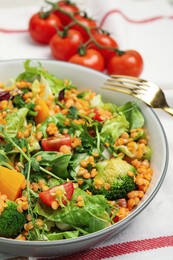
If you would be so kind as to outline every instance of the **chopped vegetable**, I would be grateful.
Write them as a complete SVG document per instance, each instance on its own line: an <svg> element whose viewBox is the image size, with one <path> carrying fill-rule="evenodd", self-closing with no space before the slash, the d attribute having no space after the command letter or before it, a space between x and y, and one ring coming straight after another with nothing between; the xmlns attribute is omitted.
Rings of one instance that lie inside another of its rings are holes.
<svg viewBox="0 0 173 260"><path fill-rule="evenodd" d="M94 188L93 192L96 193L104 194L106 198L110 200L114 200L122 198L127 198L127 194L132 191L136 189L135 179L134 179L136 175L136 171L134 167L125 161L119 158L115 158L117 159L112 159L105 163L98 164L98 167L96 164L96 168L98 168L98 175L94 178L93 183Z"/></svg>
<svg viewBox="0 0 173 260"><path fill-rule="evenodd" d="M17 237L23 229L24 224L27 222L24 213L19 212L17 209L17 205L16 203L9 200L7 200L5 209L4 210L0 216L0 236L3 237L9 238L13 238Z"/></svg>
<svg viewBox="0 0 173 260"><path fill-rule="evenodd" d="M49 115L49 109L47 105L45 100L40 99L37 103L37 105L39 108L38 112L34 120L35 120L36 124L37 124L41 123L45 121Z"/></svg>
<svg viewBox="0 0 173 260"><path fill-rule="evenodd" d="M9 199L13 201L18 197L21 192L22 188L22 185L25 179L25 177L24 175L20 173L15 170L12 170L2 166L0 166L0 190L1 194L6 194L8 198Z"/></svg>
<svg viewBox="0 0 173 260"><path fill-rule="evenodd" d="M42 139L42 143L41 141L42 146L45 151L59 151L59 150L62 145L71 146L72 142L71 143L71 138L69 134L65 134L67 135L63 135L56 137L50 137L46 139Z"/></svg>
<svg viewBox="0 0 173 260"><path fill-rule="evenodd" d="M62 206L67 204L67 202L71 199L74 192L73 182L68 182L62 185L58 185L51 188L50 189L39 193L39 196L40 198L43 202L44 203L49 206L52 206L53 204L54 203L56 207Z"/></svg>

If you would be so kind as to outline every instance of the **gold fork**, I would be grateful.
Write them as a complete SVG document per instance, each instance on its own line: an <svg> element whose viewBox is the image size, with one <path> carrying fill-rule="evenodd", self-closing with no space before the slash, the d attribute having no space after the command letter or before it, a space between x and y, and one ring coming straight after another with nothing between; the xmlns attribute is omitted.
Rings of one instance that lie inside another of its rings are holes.
<svg viewBox="0 0 173 260"><path fill-rule="evenodd" d="M164 94L160 87L154 83L146 80L135 77L118 75L112 75L104 84L103 88L106 89L112 90L127 94L135 97L141 100L147 104L149 106L153 108L160 108L162 109L171 115L173 115L173 108L172 108L168 105Z"/></svg>

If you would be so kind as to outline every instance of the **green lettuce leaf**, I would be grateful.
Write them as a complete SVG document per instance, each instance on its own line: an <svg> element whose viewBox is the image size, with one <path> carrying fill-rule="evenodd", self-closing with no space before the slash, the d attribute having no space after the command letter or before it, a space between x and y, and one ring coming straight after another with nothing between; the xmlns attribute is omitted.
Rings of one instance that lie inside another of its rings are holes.
<svg viewBox="0 0 173 260"><path fill-rule="evenodd" d="M28 109L26 108L20 108L17 112L13 112L13 113L7 115L6 120L5 130L8 134L12 138L16 136L19 130L23 130L25 125L24 122L25 122L28 111Z"/></svg>
<svg viewBox="0 0 173 260"><path fill-rule="evenodd" d="M106 138L109 136L110 136L115 140L119 138L119 136L129 128L129 123L126 119L126 118L123 114L121 115L115 115L113 118L106 121L103 126L100 135L101 137Z"/></svg>
<svg viewBox="0 0 173 260"><path fill-rule="evenodd" d="M31 82L33 82L37 79L40 83L41 79L45 84L45 79L47 82L47 87L49 86L53 94L58 94L65 86L64 80L61 80L57 78L52 74L51 74L45 70L39 62L38 61L37 66L32 66L30 65L31 61L30 60L26 60L24 63L24 67L25 71L19 75L16 79L16 81L20 81L23 80Z"/></svg>
<svg viewBox="0 0 173 260"><path fill-rule="evenodd" d="M128 121L129 121L130 125L130 129L141 128L143 127L145 121L144 117L141 112L139 108L136 103L132 102L129 102L125 104L117 109L119 111L117 112L122 112L125 116Z"/></svg>
<svg viewBox="0 0 173 260"><path fill-rule="evenodd" d="M46 236L48 239L49 240L55 240L66 239L75 238L79 236L79 231L77 230L73 231L72 231L56 232L46 234Z"/></svg>
<svg viewBox="0 0 173 260"><path fill-rule="evenodd" d="M95 96L94 97L90 102L91 106L94 107L100 107L104 109L105 110L107 110L113 113L115 113L117 110L117 106L115 104L111 103L104 103L102 99L102 96L99 94Z"/></svg>
<svg viewBox="0 0 173 260"><path fill-rule="evenodd" d="M74 229L82 228L84 230L88 233L91 233L102 229L110 225L110 219L109 215L106 210L108 206L107 201L104 196L100 195L89 195L84 191L79 188L77 188L74 193L71 201L65 207L54 210L47 206L42 203L37 203L34 210L36 213L44 217L49 220L60 223L64 223L70 225ZM79 195L83 197L84 201L84 206L79 208L76 204L76 200Z"/></svg>

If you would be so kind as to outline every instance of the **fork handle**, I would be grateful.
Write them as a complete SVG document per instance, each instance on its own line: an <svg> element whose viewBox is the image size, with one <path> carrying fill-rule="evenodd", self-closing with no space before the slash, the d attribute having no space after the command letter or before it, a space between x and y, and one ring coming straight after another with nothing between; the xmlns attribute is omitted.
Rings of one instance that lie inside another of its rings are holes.
<svg viewBox="0 0 173 260"><path fill-rule="evenodd" d="M173 108L172 108L168 106L164 107L163 106L163 110L173 116Z"/></svg>

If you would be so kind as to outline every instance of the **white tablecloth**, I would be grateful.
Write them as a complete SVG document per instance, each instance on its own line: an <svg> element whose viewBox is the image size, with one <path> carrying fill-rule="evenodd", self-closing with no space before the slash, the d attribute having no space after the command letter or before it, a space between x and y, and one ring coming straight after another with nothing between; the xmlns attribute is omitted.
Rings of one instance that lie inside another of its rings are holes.
<svg viewBox="0 0 173 260"><path fill-rule="evenodd" d="M165 93L169 104L173 106L173 8L172 1L160 0L111 0L107 1L101 0L76 0L77 4L84 9L101 23L105 29L112 33L119 44L120 48L124 50L131 49L136 49L142 54L145 66L141 77L156 82L161 86ZM159 192L147 208L124 230L114 237L104 242L95 248L91 248L87 252L68 257L67 259L99 259L138 260L136 259L144 260L148 259L159 260L173 260L173 254L173 170L173 138L172 134L173 124L173 118L169 115L162 111L156 110L163 125L169 142L170 160L166 177L162 186ZM41 46L33 42L30 38L27 32L9 33L2 32L2 29L15 30L24 30L28 28L28 23L30 16L46 4L41 0L0 0L0 60L27 58L52 58L50 54L50 50L48 46ZM13 256L2 254L0 248L0 259L6 259ZM30 256L30 260L35 259Z"/></svg>

